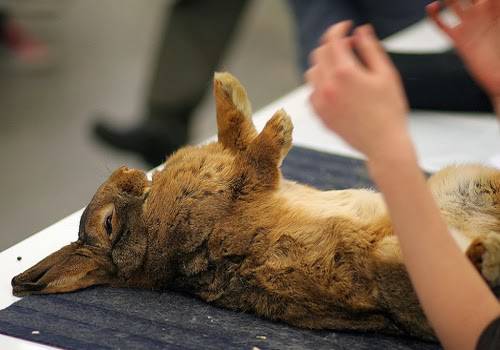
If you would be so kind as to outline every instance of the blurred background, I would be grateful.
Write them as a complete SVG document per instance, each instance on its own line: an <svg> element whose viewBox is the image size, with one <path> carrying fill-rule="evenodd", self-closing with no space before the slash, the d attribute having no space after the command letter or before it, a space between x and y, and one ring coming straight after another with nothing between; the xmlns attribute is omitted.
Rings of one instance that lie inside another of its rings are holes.
<svg viewBox="0 0 500 350"><path fill-rule="evenodd" d="M350 0L336 1L278 0L0 0L0 173L0 251L44 228L86 205L97 188L116 168L122 165L148 170L163 162L166 156L187 143L196 144L216 133L211 81L214 70L229 71L237 77L247 89L254 111L277 99L301 84L303 71L308 67L307 58L328 26L347 18L356 24L371 23L380 39L384 39L425 18L425 6L432 0ZM476 84L455 52L447 45L435 51L412 52L415 38L410 38L408 47L402 51L389 49L389 55L400 74L411 109L462 112L492 112L492 106L486 93ZM76 238L77 232L67 232Z"/></svg>
<svg viewBox="0 0 500 350"><path fill-rule="evenodd" d="M42 59L29 62L17 59L4 47L0 53L0 251L42 229L86 205L97 188L115 168L122 165L148 170L151 166L140 157L108 147L97 141L92 129L97 115L104 114L112 125L134 125L144 113L148 90L163 29L168 24L171 2L164 0L21 0L10 1L0 0L23 30L32 34L42 45ZM290 10L284 0L255 0L249 2L237 24L234 34L219 66L237 76L246 87L255 111L298 86L301 81L295 45L293 25ZM190 143L197 143L216 133L212 96L208 92L194 112L188 138ZM77 232L67 232L76 239Z"/></svg>

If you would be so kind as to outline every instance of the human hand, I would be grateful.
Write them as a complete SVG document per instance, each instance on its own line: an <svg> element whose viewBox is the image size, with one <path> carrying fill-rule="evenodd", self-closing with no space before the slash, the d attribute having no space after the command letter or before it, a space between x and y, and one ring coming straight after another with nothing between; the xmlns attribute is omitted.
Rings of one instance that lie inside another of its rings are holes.
<svg viewBox="0 0 500 350"><path fill-rule="evenodd" d="M446 5L457 17L460 21L459 25L453 26L448 25L440 18L439 13L442 5L438 2L433 2L427 6L427 11L429 15L439 28L448 35L453 42L457 50L473 75L481 86L486 90L496 107L498 113L500 110L500 0L471 0L466 2L457 0L445 0Z"/></svg>
<svg viewBox="0 0 500 350"><path fill-rule="evenodd" d="M406 146L410 144L406 123L407 103L399 75L392 63L377 39L371 26L367 25L357 28L351 37L346 36L352 25L348 20L332 26L324 35L321 46L312 53L311 58L312 67L306 72L306 79L313 89L310 99L313 108L327 127L337 133L352 146L366 155L371 160L385 157L391 154L394 149L399 150L401 145Z"/></svg>

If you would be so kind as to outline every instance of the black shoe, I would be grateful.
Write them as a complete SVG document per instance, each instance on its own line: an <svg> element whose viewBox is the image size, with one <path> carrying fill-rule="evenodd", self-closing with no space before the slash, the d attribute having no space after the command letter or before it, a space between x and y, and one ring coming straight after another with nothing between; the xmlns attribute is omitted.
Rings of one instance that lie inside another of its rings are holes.
<svg viewBox="0 0 500 350"><path fill-rule="evenodd" d="M187 125L180 124L174 128L171 127L167 129L163 122L149 121L127 129L119 129L111 126L107 123L100 119L93 124L93 133L97 139L114 148L121 150L139 154L150 166L156 166L165 161L166 157L187 143Z"/></svg>

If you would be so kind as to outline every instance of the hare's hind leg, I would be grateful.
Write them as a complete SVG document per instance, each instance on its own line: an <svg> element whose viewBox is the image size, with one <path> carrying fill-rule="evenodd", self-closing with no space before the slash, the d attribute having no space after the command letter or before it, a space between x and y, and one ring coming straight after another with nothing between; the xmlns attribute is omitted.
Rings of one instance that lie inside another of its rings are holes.
<svg viewBox="0 0 500 350"><path fill-rule="evenodd" d="M487 281L493 286L500 286L500 174L499 170L478 165L450 166L430 178L430 185L443 214L449 226L463 234L468 243L464 250L469 258Z"/></svg>
<svg viewBox="0 0 500 350"><path fill-rule="evenodd" d="M500 286L500 232L491 232L487 233L481 232L475 232L471 234L464 234L451 229L450 231L452 235L462 251L464 251L466 255L480 273L489 283L492 287ZM470 237L476 237L471 239Z"/></svg>
<svg viewBox="0 0 500 350"><path fill-rule="evenodd" d="M468 248L466 254L483 276L493 287L500 286L500 233L496 232L491 232L490 234L482 235L476 238Z"/></svg>

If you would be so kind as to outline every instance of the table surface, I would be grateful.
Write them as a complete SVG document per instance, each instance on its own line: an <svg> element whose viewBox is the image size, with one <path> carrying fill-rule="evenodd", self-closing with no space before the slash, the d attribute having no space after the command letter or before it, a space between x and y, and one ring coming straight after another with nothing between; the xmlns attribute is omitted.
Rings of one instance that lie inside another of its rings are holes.
<svg viewBox="0 0 500 350"><path fill-rule="evenodd" d="M433 171L452 163L477 162L500 167L500 142L499 125L494 115L478 114L441 113L429 111L430 112L412 112L409 119L410 130L418 152L421 166L426 170ZM82 209L0 253L0 310L19 300L11 294L10 281L12 277L28 268L49 254L76 239L79 220ZM314 115L308 104L308 98L310 90L307 86L302 86L264 108L254 115L255 124L259 130L277 109L284 108L290 115L294 124L294 144L318 150L356 157L362 157L336 136L325 129ZM444 50L449 47L449 42L426 20L392 37L384 43L386 47L394 51L408 51L419 52ZM0 335L0 348L16 350L55 349L50 347L6 336Z"/></svg>

